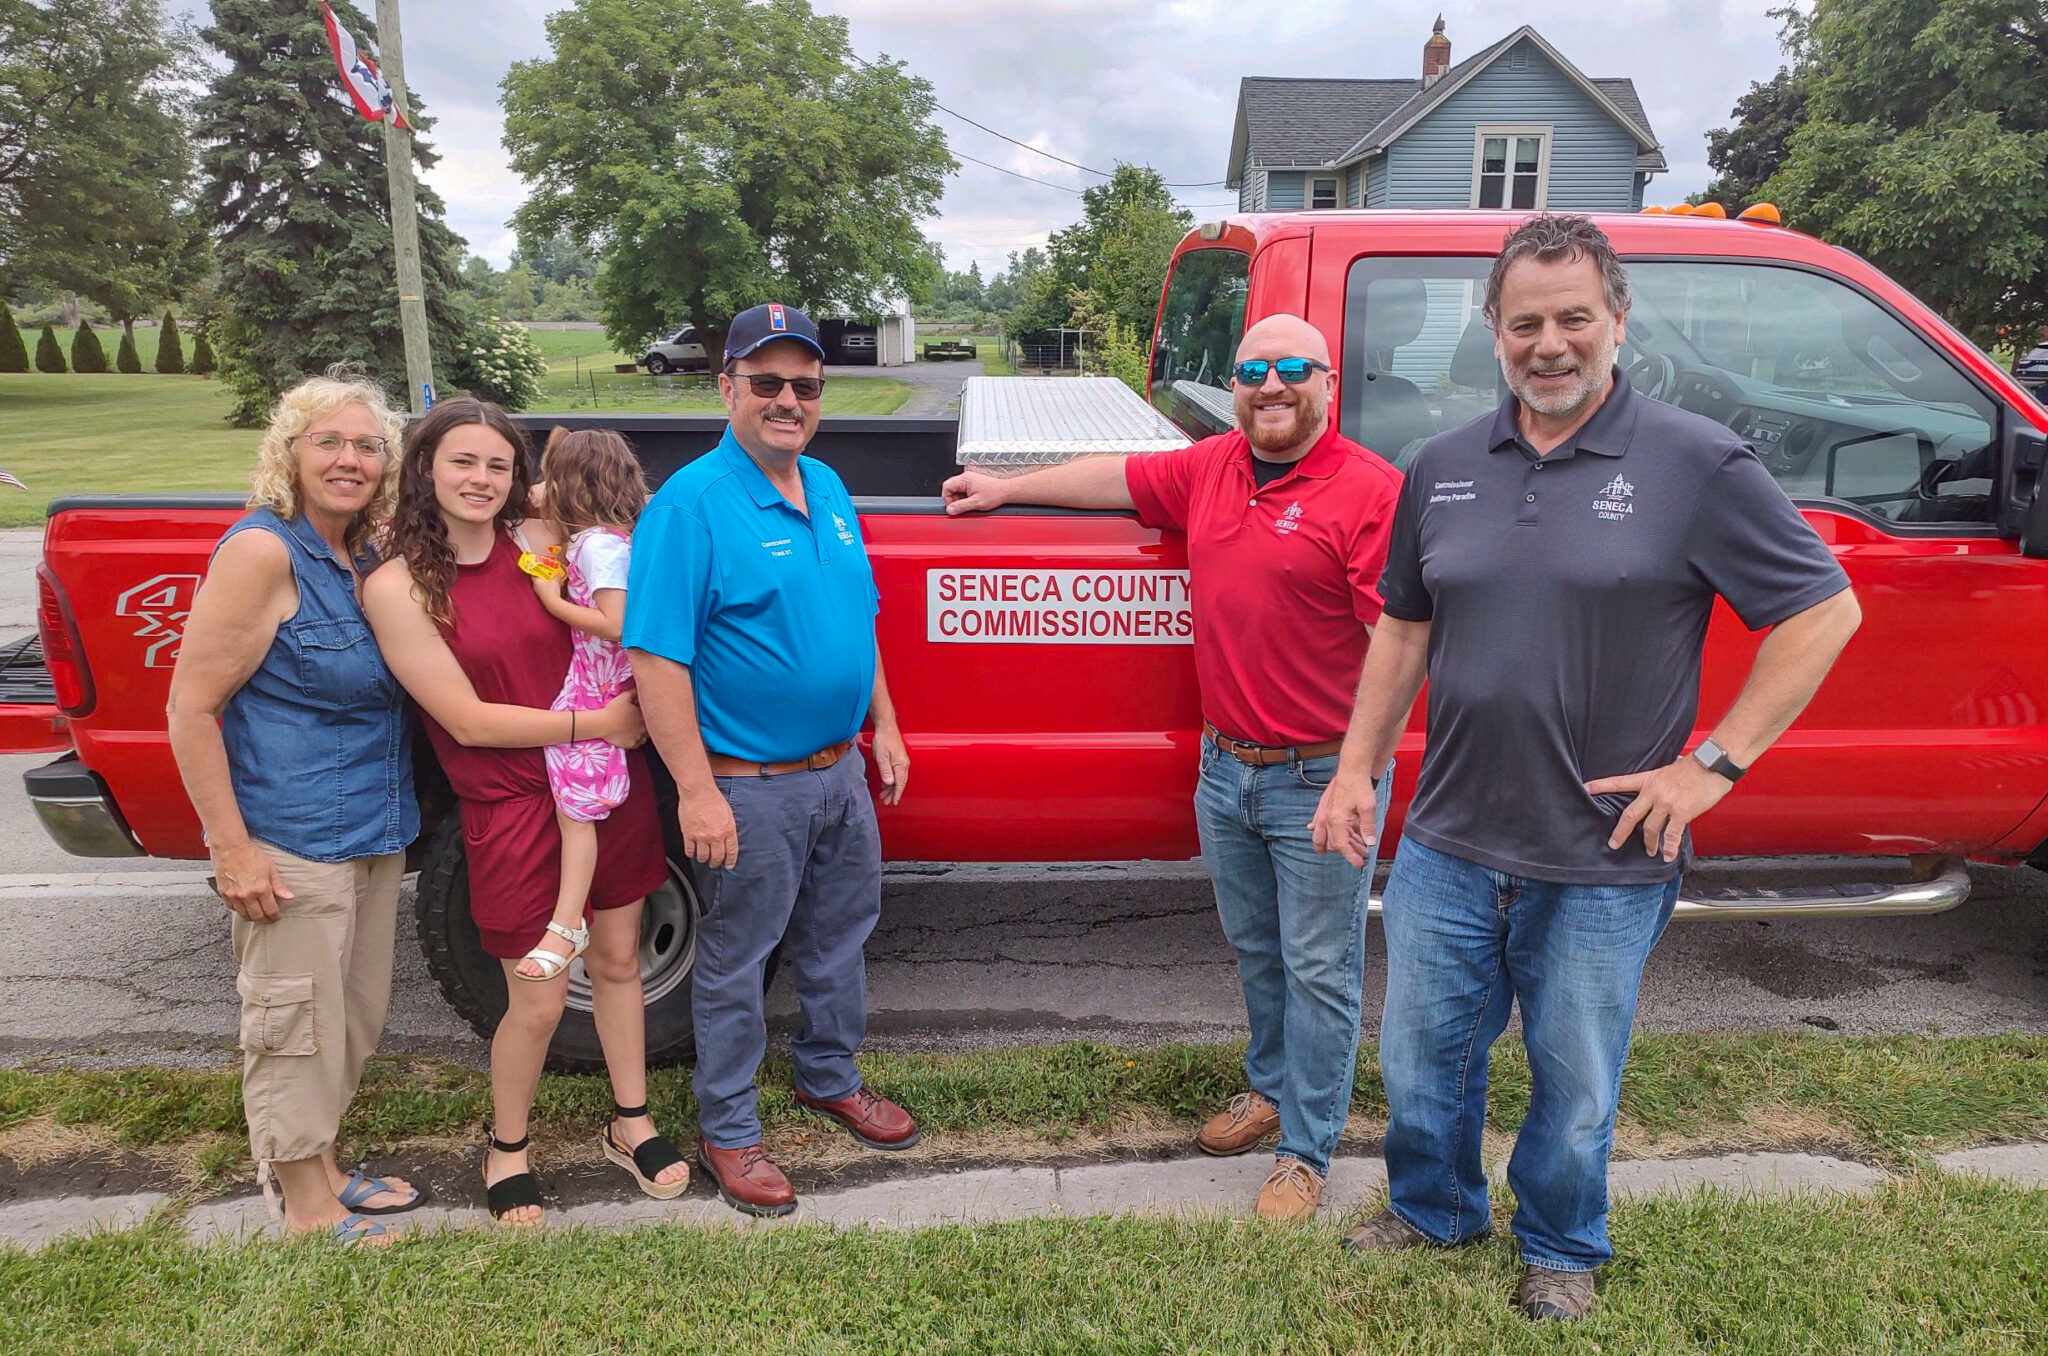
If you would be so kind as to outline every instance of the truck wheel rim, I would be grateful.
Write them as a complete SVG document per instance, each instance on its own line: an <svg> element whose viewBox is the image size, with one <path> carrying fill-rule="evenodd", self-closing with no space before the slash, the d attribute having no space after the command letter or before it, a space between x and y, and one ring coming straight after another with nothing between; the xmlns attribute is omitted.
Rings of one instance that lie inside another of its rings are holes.
<svg viewBox="0 0 2048 1356"><path fill-rule="evenodd" d="M664 999L688 981L696 951L699 904L687 873L670 861L668 880L648 897L643 910L639 953L644 1005L651 1006ZM592 1012L592 991L583 961L579 958L571 967L566 1001L569 1007L583 1013Z"/></svg>

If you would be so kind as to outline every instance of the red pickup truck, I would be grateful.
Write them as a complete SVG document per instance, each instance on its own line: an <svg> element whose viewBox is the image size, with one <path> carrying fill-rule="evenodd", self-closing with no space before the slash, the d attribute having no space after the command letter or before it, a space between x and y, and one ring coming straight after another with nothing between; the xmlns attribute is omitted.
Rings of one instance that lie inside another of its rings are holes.
<svg viewBox="0 0 2048 1356"><path fill-rule="evenodd" d="M1642 215L1601 220L1630 265L1635 293L1622 360L1638 390L1724 422L1749 441L1847 567L1865 622L1811 707L1751 776L1697 827L1701 853L1727 857L1910 857L1920 869L1910 884L1688 894L1683 915L1743 917L1792 912L1926 912L1960 903L1969 887L1960 862L2048 860L2048 510L2036 490L2048 453L2048 411L1959 333L1860 258L1775 225ZM894 860L1186 859L1197 851L1190 804L1199 732L1183 542L1121 515L1020 508L952 520L935 497L957 451L951 420L828 420L812 450L839 468L857 497L882 596L881 642L917 771L909 797L881 814L886 853ZM1342 430L1400 466L1424 439L1493 408L1502 387L1480 306L1491 258L1515 217L1497 212L1313 212L1237 217L1202 225L1178 246L1159 309L1149 392L1154 409L1197 438L1229 424L1229 360L1246 322L1282 311L1303 315L1333 339L1340 378L1335 406ZM40 639L52 692L38 699L25 655L0 673L0 747L68 750L27 777L27 791L55 839L79 855L205 856L166 741L163 708L183 618L217 536L240 512L235 495L70 497L52 504L40 579ZM482 957L468 920L460 832L424 747L418 927L431 967L454 1006L485 1030L503 1006L501 972ZM650 1053L675 1058L687 1050L696 893L681 862L646 922ZM582 417L627 431L657 481L715 440L719 420ZM1723 607L1711 627L1700 711L1708 725L1732 700L1758 644ZM597 1057L580 981L554 1052L566 1064ZM1418 706L1398 785L1412 789L1422 737ZM1067 435L1061 456L1092 447Z"/></svg>

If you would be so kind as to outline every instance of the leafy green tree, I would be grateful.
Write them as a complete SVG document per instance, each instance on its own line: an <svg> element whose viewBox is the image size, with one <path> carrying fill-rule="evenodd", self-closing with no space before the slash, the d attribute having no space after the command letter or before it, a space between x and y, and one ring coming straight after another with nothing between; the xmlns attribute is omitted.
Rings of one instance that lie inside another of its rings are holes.
<svg viewBox="0 0 2048 1356"><path fill-rule="evenodd" d="M318 6L262 0L213 0L213 22L202 35L223 60L221 70L196 110L204 179L201 195L216 232L222 318L209 336L221 349L221 377L234 394L231 421L247 426L261 419L280 390L337 362L350 362L394 390L405 385L381 125L363 122L338 88ZM460 240L444 225L441 199L422 183L417 196L425 300L436 371L448 372L471 322L463 292ZM374 53L375 28L349 0L335 0L336 15ZM437 159L417 136L412 141L415 163L428 168ZM409 118L421 132L430 126L413 94Z"/></svg>
<svg viewBox="0 0 2048 1356"><path fill-rule="evenodd" d="M512 251L509 268L527 267L537 279L563 284L579 281L589 282L595 279L599 266L595 256L565 231L557 231L552 235L523 241Z"/></svg>
<svg viewBox="0 0 2048 1356"><path fill-rule="evenodd" d="M118 372L125 374L140 374L142 370L131 321L123 324L123 334L118 346L115 367Z"/></svg>
<svg viewBox="0 0 2048 1356"><path fill-rule="evenodd" d="M916 222L934 211L954 161L933 118L932 89L897 62L862 63L852 54L843 17L815 14L805 0L578 0L547 18L551 55L514 65L503 83L506 148L533 192L513 218L523 241L543 241L563 231L592 248L599 262L596 288L610 341L626 350L662 327L693 320L715 352L734 313L767 299L863 313L887 296L917 290L932 264Z"/></svg>
<svg viewBox="0 0 2048 1356"><path fill-rule="evenodd" d="M89 296L120 318L137 314L204 274L207 264L203 225L181 206L191 177L191 162L173 81L193 46L184 25L167 25L160 0L0 0L0 292L31 286Z"/></svg>
<svg viewBox="0 0 2048 1356"><path fill-rule="evenodd" d="M187 370L190 374L200 376L211 376L217 369L216 359L206 331L200 330L195 336L192 358Z"/></svg>
<svg viewBox="0 0 2048 1356"><path fill-rule="evenodd" d="M0 373L27 373L30 369L29 354L11 309L4 300L0 300Z"/></svg>
<svg viewBox="0 0 2048 1356"><path fill-rule="evenodd" d="M67 369L62 350L53 327L46 323L43 328L37 346L35 358L36 371L43 373L64 373Z"/></svg>
<svg viewBox="0 0 2048 1356"><path fill-rule="evenodd" d="M1689 198L1695 205L1714 200L1732 216L1764 198L1764 185L1787 160L1791 138L1805 123L1807 96L1807 71L1787 65L1768 82L1754 82L1731 110L1735 125L1708 131L1707 161L1715 176L1704 191Z"/></svg>
<svg viewBox="0 0 2048 1356"><path fill-rule="evenodd" d="M1033 246L1021 252L1010 252L1005 268L987 281L983 295L985 308L1006 319L1022 303L1031 286L1031 280L1048 267L1045 251ZM1020 331L1007 327L1008 332L1016 333Z"/></svg>
<svg viewBox="0 0 2048 1356"><path fill-rule="evenodd" d="M1090 314L1098 319L1114 317L1125 331L1149 338L1172 251L1193 224L1192 213L1175 205L1159 174L1148 168L1118 163L1111 181L1083 191L1083 219L1049 238L1047 270L1031 279L1009 325L1012 334L1070 324L1081 293L1091 296Z"/></svg>
<svg viewBox="0 0 2048 1356"><path fill-rule="evenodd" d="M89 321L82 317L73 337L71 359L72 370L79 373L107 373L108 363L102 344Z"/></svg>
<svg viewBox="0 0 2048 1356"><path fill-rule="evenodd" d="M521 264L513 267L499 277L497 296L497 314L509 318L524 320L533 319L536 306L536 278L532 270Z"/></svg>
<svg viewBox="0 0 2048 1356"><path fill-rule="evenodd" d="M2048 12L2038 0L1817 0L1809 17L1789 16L1787 46L1811 74L1805 124L1790 138L1787 158L1765 189L1789 223L1867 256L1979 342L2031 344L2048 322Z"/></svg>
<svg viewBox="0 0 2048 1356"><path fill-rule="evenodd" d="M180 332L174 315L166 310L160 324L158 345L154 368L160 374L181 374L185 369Z"/></svg>

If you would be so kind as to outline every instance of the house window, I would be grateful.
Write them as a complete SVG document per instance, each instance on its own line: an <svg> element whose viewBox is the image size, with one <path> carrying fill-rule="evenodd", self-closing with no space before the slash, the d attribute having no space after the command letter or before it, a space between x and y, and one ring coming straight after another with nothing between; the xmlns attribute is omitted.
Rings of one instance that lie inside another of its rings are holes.
<svg viewBox="0 0 2048 1356"><path fill-rule="evenodd" d="M1551 134L1549 127L1481 127L1476 130L1473 205L1480 208L1507 208L1527 210L1544 206L1547 197L1548 149Z"/></svg>
<svg viewBox="0 0 2048 1356"><path fill-rule="evenodd" d="M1311 181L1311 195L1310 208L1315 209L1335 209L1338 205L1338 180L1331 178L1316 178Z"/></svg>

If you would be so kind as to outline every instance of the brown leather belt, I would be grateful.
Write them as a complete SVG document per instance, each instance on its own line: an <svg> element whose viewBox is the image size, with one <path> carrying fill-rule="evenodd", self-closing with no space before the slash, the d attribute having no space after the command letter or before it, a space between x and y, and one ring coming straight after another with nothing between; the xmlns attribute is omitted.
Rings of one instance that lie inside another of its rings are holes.
<svg viewBox="0 0 2048 1356"><path fill-rule="evenodd" d="M853 741L844 741L819 751L804 759L784 762L757 763L713 752L706 754L714 776L731 777L752 777L780 775L809 770L820 770L831 767L853 748Z"/></svg>
<svg viewBox="0 0 2048 1356"><path fill-rule="evenodd" d="M1330 756L1339 753L1343 743L1341 739L1291 746L1268 746L1236 740L1224 735L1205 720L1204 731L1225 752L1247 764L1265 766Z"/></svg>

